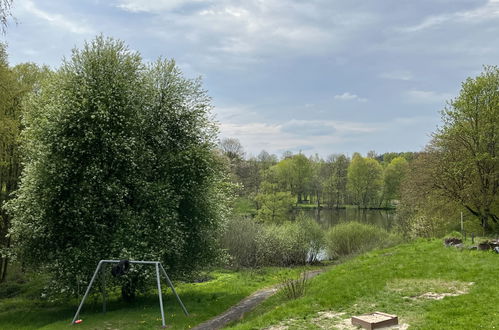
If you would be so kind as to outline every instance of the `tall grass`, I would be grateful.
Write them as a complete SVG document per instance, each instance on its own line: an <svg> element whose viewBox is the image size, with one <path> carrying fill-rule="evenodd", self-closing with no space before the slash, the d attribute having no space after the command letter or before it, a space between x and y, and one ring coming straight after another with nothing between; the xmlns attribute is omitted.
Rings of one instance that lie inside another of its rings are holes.
<svg viewBox="0 0 499 330"><path fill-rule="evenodd" d="M308 280L305 272L300 275L299 279L286 279L282 282L282 286L281 290L285 297L289 300L296 299L304 295L308 284Z"/></svg>
<svg viewBox="0 0 499 330"><path fill-rule="evenodd" d="M398 244L402 241L401 237L394 233L390 233L384 229L377 226L355 222L349 222L336 225L330 229L326 236L326 241L327 251L330 258L334 258L353 254L357 254L377 248L382 248Z"/></svg>

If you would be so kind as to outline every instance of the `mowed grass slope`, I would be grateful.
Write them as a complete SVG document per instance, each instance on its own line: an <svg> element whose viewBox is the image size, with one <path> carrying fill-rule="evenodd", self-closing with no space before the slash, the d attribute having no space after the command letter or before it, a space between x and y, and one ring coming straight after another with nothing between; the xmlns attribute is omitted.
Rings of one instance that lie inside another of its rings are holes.
<svg viewBox="0 0 499 330"><path fill-rule="evenodd" d="M139 298L131 304L123 303L118 297L118 292L112 293L107 305L107 314L102 313L102 301L100 295L95 295L86 301L80 316L83 322L71 327L70 322L76 310L78 302L74 300L66 303L51 303L39 299L39 292L24 292L15 297L0 299L0 329L122 329L152 329L161 327L161 319L156 283L152 281L150 294ZM165 282L162 283L164 308L167 326L171 329L188 329L221 313L258 289L281 282L283 278L298 276L305 268L284 269L280 268L264 268L259 270L225 271L220 271L209 273L214 279L200 283L176 283L176 289L191 315L186 317ZM25 283L26 287L34 283Z"/></svg>
<svg viewBox="0 0 499 330"><path fill-rule="evenodd" d="M333 328L348 324L350 316L379 311L398 315L401 323L409 324L411 329L492 329L499 328L499 308L497 304L499 296L499 255L490 251L470 251L444 247L441 240L415 242L383 250L374 251L347 261L320 275L310 281L308 291L303 297L289 301L281 295L276 295L264 303L238 323L233 325L232 329L261 329L272 326L284 326L280 329L306 329Z"/></svg>

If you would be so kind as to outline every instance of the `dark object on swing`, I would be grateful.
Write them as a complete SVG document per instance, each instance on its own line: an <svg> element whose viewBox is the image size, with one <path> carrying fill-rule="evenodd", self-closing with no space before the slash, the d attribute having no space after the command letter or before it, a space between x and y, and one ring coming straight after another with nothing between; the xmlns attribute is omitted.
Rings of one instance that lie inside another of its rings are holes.
<svg viewBox="0 0 499 330"><path fill-rule="evenodd" d="M129 269L130 268L130 264L129 260L120 260L118 264L112 267L111 272L111 274L115 277L121 276L125 274Z"/></svg>

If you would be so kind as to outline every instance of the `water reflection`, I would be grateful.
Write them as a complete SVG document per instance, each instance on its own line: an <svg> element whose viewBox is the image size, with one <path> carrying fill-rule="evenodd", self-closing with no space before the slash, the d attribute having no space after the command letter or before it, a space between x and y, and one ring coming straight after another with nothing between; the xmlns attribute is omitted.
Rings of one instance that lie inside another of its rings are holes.
<svg viewBox="0 0 499 330"><path fill-rule="evenodd" d="M317 209L312 209L304 210L304 213L314 218L326 229L339 223L346 222L355 221L363 223L373 224L383 228L389 230L393 227L396 213L395 210L357 209L359 208L346 208L344 209L322 209L319 213Z"/></svg>

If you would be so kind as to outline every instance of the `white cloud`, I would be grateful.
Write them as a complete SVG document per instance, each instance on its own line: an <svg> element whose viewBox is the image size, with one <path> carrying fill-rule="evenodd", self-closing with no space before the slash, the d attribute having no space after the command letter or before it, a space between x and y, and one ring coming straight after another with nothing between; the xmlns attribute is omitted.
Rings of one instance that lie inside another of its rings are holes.
<svg viewBox="0 0 499 330"><path fill-rule="evenodd" d="M449 93L440 93L432 91L416 90L410 90L405 93L408 101L415 103L441 103L443 104L446 100L450 100L453 96L453 95Z"/></svg>
<svg viewBox="0 0 499 330"><path fill-rule="evenodd" d="M349 101L353 100L361 102L365 102L368 100L365 98L359 97L358 95L347 92L342 93L344 94L339 94L334 96L334 99L345 101Z"/></svg>
<svg viewBox="0 0 499 330"><path fill-rule="evenodd" d="M94 34L94 30L82 22L77 22L73 20L67 18L62 15L53 13L49 13L36 7L35 3L29 0L23 1L25 2L20 2L25 10L39 18L40 18L46 21L50 24L57 28L64 29L73 33L78 34Z"/></svg>
<svg viewBox="0 0 499 330"><path fill-rule="evenodd" d="M152 14L149 33L161 38L166 42L174 42L179 39L186 40L195 52L195 61L210 66L230 65L237 61L241 67L270 56L293 57L303 55L323 55L341 50L354 41L364 27L373 24L373 14L356 10L348 10L339 15L333 6L322 6L312 3L287 0L243 1L224 0L212 1L163 0L159 1L133 0L118 0L115 5L124 10L134 12L147 12ZM208 61L199 60L199 57L207 58Z"/></svg>
<svg viewBox="0 0 499 330"><path fill-rule="evenodd" d="M386 72L382 73L379 75L381 78L393 80L397 80L408 81L413 79L411 72L407 71L392 71L390 72Z"/></svg>
<svg viewBox="0 0 499 330"><path fill-rule="evenodd" d="M488 0L485 4L477 8L470 10L431 16L427 17L420 23L416 25L404 28L403 31L410 32L417 32L441 25L448 22L468 23L479 22L483 22L484 20L497 19L499 18L499 0Z"/></svg>
<svg viewBox="0 0 499 330"><path fill-rule="evenodd" d="M175 9L189 3L204 2L204 0L152 0L121 0L117 2L117 7L127 11L134 12L144 12L157 13L170 10Z"/></svg>
<svg viewBox="0 0 499 330"><path fill-rule="evenodd" d="M281 123L270 124L262 122L239 123L229 122L221 122L220 127L222 137L234 137L239 139L248 152L256 154L263 149L278 153L287 150L309 150L315 152L326 152L334 149L334 145L357 139L366 134L370 135L382 128L383 124L369 124L357 122L338 121L304 120L293 120Z"/></svg>

